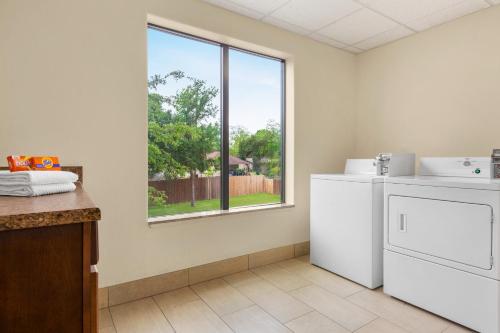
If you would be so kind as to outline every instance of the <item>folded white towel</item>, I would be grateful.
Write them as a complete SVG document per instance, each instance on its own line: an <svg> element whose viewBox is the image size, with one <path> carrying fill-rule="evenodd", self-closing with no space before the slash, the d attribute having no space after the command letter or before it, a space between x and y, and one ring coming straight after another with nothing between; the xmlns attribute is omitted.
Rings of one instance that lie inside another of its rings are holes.
<svg viewBox="0 0 500 333"><path fill-rule="evenodd" d="M63 184L72 183L78 181L78 175L74 173L65 171L22 171L16 172L4 171L0 171L0 185L36 185L59 184Z"/></svg>
<svg viewBox="0 0 500 333"><path fill-rule="evenodd" d="M73 191L76 189L76 185L72 183L66 183L64 184L56 184L34 185L7 185L7 186L0 184L0 195L13 196L38 196L50 194L60 193Z"/></svg>

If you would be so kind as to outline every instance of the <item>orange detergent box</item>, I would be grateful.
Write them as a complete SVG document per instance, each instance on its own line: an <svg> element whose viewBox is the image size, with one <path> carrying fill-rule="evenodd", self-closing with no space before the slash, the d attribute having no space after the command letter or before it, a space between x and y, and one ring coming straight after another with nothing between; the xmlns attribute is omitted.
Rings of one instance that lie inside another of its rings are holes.
<svg viewBox="0 0 500 333"><path fill-rule="evenodd" d="M7 160L10 172L21 171L27 171L31 170L31 165L30 156L15 155L7 156Z"/></svg>
<svg viewBox="0 0 500 333"><path fill-rule="evenodd" d="M12 155L7 157L10 172L23 171L56 171L61 170L61 168L58 157L44 156L30 156L16 155Z"/></svg>
<svg viewBox="0 0 500 333"><path fill-rule="evenodd" d="M31 170L48 171L57 171L61 170L61 168L58 157L42 156L44 157L31 157L30 160L30 164Z"/></svg>

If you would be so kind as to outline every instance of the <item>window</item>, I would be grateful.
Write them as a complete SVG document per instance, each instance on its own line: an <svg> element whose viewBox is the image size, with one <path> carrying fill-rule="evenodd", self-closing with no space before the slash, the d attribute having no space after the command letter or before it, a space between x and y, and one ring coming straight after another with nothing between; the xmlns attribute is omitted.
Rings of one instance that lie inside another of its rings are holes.
<svg viewBox="0 0 500 333"><path fill-rule="evenodd" d="M228 210L232 208L284 203L284 106L284 88L285 62L282 60L172 31L149 24L148 32L148 216L153 217L210 211Z"/></svg>

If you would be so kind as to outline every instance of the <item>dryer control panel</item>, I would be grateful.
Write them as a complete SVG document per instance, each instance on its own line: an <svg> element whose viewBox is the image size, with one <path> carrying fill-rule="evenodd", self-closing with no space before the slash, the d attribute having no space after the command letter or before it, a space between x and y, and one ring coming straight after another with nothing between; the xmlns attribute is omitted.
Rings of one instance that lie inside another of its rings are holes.
<svg viewBox="0 0 500 333"><path fill-rule="evenodd" d="M476 178L491 178L491 159L487 157L424 157L420 159L420 175L425 176L457 177Z"/></svg>

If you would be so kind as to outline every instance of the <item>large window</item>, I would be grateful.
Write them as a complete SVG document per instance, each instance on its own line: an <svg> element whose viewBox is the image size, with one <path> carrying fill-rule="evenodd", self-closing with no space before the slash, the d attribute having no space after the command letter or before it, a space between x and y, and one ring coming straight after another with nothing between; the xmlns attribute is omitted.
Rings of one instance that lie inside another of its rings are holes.
<svg viewBox="0 0 500 333"><path fill-rule="evenodd" d="M225 210L238 207L284 203L284 86L285 64L283 60L262 55L150 25L148 29L148 186L149 217L154 217L208 211Z"/></svg>

